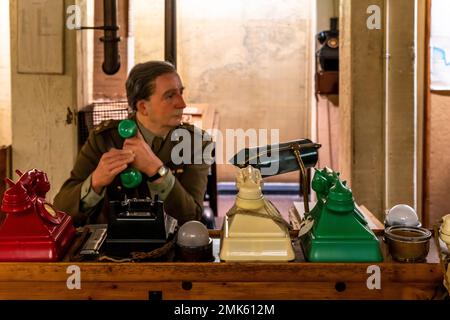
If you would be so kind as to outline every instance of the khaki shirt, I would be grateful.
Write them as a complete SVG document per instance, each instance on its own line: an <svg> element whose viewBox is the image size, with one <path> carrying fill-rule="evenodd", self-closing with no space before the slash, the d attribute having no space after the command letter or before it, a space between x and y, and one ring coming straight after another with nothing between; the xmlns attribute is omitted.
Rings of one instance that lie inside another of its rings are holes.
<svg viewBox="0 0 450 320"><path fill-rule="evenodd" d="M87 211L94 207L104 198L106 189L104 187L99 195L91 188L92 182L91 184L92 173L83 183L81 189L81 203L80 205L81 211ZM147 182L151 195L154 200L157 195L159 200L164 201L167 197L173 187L175 182L175 177L170 170L169 173L164 176L163 180L157 183L151 182ZM151 132L144 127L137 119L136 121L140 131L144 138L147 144L151 147L154 139L157 136ZM167 134L163 139L164 141L167 137Z"/></svg>
<svg viewBox="0 0 450 320"><path fill-rule="evenodd" d="M211 142L202 140L203 131L191 125L183 124L168 133L160 149L156 154L166 166L170 169L174 179L165 179L161 185L146 182L134 189L127 189L121 186L119 174L106 189L106 192L97 198L84 201L86 196L91 195L90 186L86 181L90 181L90 176L97 166L102 154L113 148L122 149L124 141L119 135L117 129L120 120L109 120L103 122L91 131L88 139L79 153L74 167L69 178L63 185L54 200L54 204L58 209L67 213L73 217L75 225L82 225L92 223L107 223L108 217L108 207L109 201L123 199L125 195L129 198L143 198L150 197L155 194L164 194L164 208L166 213L177 219L180 225L189 220L201 220L203 208L203 201L206 189L210 159L206 160L202 158L201 163L197 165L199 157ZM171 159L172 149L180 142L171 140L172 134L175 129L184 129L189 133L191 140L191 164L174 164ZM202 141L200 145L193 140ZM192 161L197 157L197 163ZM194 148L197 144L201 147Z"/></svg>

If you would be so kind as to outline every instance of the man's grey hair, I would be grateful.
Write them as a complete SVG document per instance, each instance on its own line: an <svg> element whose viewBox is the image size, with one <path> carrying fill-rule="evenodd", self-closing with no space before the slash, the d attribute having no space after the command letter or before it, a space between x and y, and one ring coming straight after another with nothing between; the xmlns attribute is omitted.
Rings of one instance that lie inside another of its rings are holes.
<svg viewBox="0 0 450 320"><path fill-rule="evenodd" d="M135 111L137 110L137 102L140 100L147 100L155 92L155 81L158 76L169 73L176 73L176 69L171 63L164 61L150 61L138 64L133 67L128 76L126 83L127 100L130 107Z"/></svg>

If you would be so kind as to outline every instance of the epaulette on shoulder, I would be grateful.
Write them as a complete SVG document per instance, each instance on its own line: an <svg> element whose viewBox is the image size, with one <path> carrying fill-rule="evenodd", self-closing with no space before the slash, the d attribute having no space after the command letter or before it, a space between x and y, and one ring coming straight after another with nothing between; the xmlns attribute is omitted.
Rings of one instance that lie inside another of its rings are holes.
<svg viewBox="0 0 450 320"><path fill-rule="evenodd" d="M180 128L188 130L192 134L192 138L196 136L202 139L203 143L203 145L207 145L209 142L213 140L210 134L204 130L191 124L183 123L177 128Z"/></svg>
<svg viewBox="0 0 450 320"><path fill-rule="evenodd" d="M120 120L116 120L110 119L111 120L107 120L103 121L94 128L94 132L97 134L108 130L115 129L118 127L118 124Z"/></svg>
<svg viewBox="0 0 450 320"><path fill-rule="evenodd" d="M193 133L193 134L202 135L206 133L206 132L198 127L197 127L192 124L187 123L183 123L177 128L182 128L187 130Z"/></svg>

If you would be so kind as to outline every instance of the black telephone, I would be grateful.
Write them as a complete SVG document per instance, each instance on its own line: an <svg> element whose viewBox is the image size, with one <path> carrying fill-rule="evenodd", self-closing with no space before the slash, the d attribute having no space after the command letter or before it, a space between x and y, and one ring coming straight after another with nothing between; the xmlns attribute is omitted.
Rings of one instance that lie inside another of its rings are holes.
<svg viewBox="0 0 450 320"><path fill-rule="evenodd" d="M158 248L164 245L171 234L173 234L177 225L177 221L165 213L163 207L163 202L146 198L147 199L126 199L119 201L110 201L107 236L105 241L106 253L112 256L127 256L132 252L148 252Z"/></svg>
<svg viewBox="0 0 450 320"><path fill-rule="evenodd" d="M316 54L322 71L339 71L339 41L338 18L336 17L330 19L330 30L324 31L317 34L317 39L321 45L319 49Z"/></svg>

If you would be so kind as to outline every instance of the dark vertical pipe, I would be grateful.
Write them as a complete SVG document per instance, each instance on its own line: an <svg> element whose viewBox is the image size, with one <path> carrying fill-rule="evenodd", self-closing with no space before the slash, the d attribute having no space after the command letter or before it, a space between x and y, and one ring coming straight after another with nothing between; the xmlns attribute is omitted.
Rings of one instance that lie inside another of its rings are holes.
<svg viewBox="0 0 450 320"><path fill-rule="evenodd" d="M117 0L103 0L104 9L104 24L105 28L104 33L104 37L100 40L104 42L104 61L102 65L102 69L106 74L111 75L117 73L120 68L121 62L120 64L119 43L120 39L117 35L119 27L117 24Z"/></svg>
<svg viewBox="0 0 450 320"><path fill-rule="evenodd" d="M177 55L177 50L176 27L176 0L165 0L165 51L164 56L165 54L165 60L170 62L176 67L177 59L176 61Z"/></svg>

